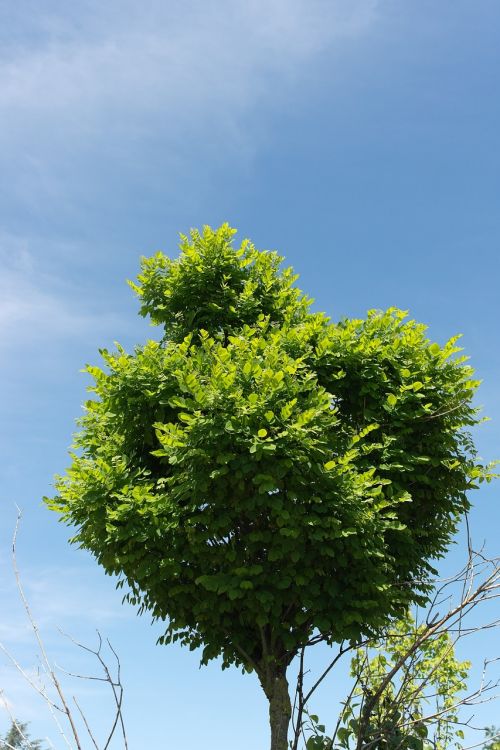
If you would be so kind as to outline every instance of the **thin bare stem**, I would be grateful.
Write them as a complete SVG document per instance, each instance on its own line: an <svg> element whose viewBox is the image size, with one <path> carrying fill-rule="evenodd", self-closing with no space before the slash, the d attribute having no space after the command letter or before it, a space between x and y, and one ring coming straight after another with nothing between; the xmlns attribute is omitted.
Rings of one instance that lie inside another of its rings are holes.
<svg viewBox="0 0 500 750"><path fill-rule="evenodd" d="M103 638L97 629L98 645L96 650L78 641L70 635L61 630L59 631L76 646L94 656L98 661L104 673L104 677L92 675L83 675L69 672L63 670L65 673L78 679L98 681L109 684L112 691L116 709L111 728L106 741L102 750L107 750L119 723L125 750L128 750L128 743L122 711L123 693L123 686L121 682L121 664L118 655L110 643L109 639L105 639L107 644L115 659L117 676L114 680L106 661L102 656ZM79 710L83 718L83 713L79 705L77 704ZM87 730L90 731L85 720Z"/></svg>
<svg viewBox="0 0 500 750"><path fill-rule="evenodd" d="M71 728L72 733L76 744L77 750L83 750L79 738L78 733L61 686L50 664L38 626L33 616L22 586L17 562L16 547L18 531L22 515L21 511L18 507L18 513L12 543L12 562L17 588L33 632L35 636L41 657L53 685L58 695ZM62 731L62 736L69 749L72 745Z"/></svg>
<svg viewBox="0 0 500 750"><path fill-rule="evenodd" d="M122 735L124 750L129 750L122 710L124 689L121 680L121 664L118 655L107 638L106 643L115 661L115 666L111 670L103 656L103 638L97 630L98 642L97 648L92 648L77 641L69 635L63 633L73 644L95 657L103 671L103 676L79 674L67 671L56 665L52 667L37 623L33 615L22 585L17 563L16 548L18 532L22 515L19 508L12 543L12 562L17 589L38 647L41 670L46 675L50 685L55 691L60 702L52 699L44 685L29 674L11 654L4 645L0 643L0 649L9 659L15 668L33 689L42 697L49 709L64 742L69 750L74 750L73 745L68 738L56 714L63 714L68 722L75 745L75 750L82 750L76 721L55 671L57 669L72 677L109 684L115 706L115 711L111 727L102 749L107 750L119 725ZM73 701L95 749L100 750L97 740L83 711L76 697L73 696ZM23 739L28 743L28 739L23 736L20 726L16 725ZM0 690L0 696L7 709L8 707ZM28 747L35 747L29 743Z"/></svg>
<svg viewBox="0 0 500 750"><path fill-rule="evenodd" d="M500 681L487 680L486 667L497 659L486 660L478 688L459 698L445 701L442 692L433 690L433 681L442 666L453 653L455 646L462 638L500 626L500 618L478 624L468 622L478 606L500 598L500 558L487 558L482 547L477 551L473 549L467 520L467 561L457 575L434 580L435 588L422 625L417 625L407 632L388 630L383 638L376 641L368 639L356 647L370 646L383 650L383 644L396 643L399 638L404 646L394 652L395 660L387 668L382 661L373 675L375 687L363 683L360 676L367 665L368 651L356 667L355 682L338 718L334 734L329 741L331 750L348 709L356 695L362 699L356 710L358 725L355 732L356 750L368 750L379 741L386 731L382 724L376 728L388 711L384 706L379 706L383 698L390 701L390 709L395 718L390 728L401 731L402 736L419 723L435 727L434 742L441 742L449 736L450 727L463 725L470 728L470 720L465 724L459 720L457 711L462 708L496 700L496 688L500 688ZM304 695L302 664L299 670L294 712L297 718L294 728L294 742L291 750L298 750L298 740L307 702L316 688L331 671L343 652L350 650L341 645L340 651L324 671L308 693ZM449 644L441 648L426 672L416 671L426 644L438 639L444 635L449 639ZM429 704L431 700L434 705L426 712L418 709L418 717L409 710L409 706ZM311 638L305 645L313 645L327 639L320 635ZM392 738L393 750L398 750ZM416 585L415 580L405 585Z"/></svg>
<svg viewBox="0 0 500 750"><path fill-rule="evenodd" d="M75 696L73 696L73 700L82 719L87 730L89 736L96 750L99 750L99 747L96 741L89 725L87 719L78 702Z"/></svg>

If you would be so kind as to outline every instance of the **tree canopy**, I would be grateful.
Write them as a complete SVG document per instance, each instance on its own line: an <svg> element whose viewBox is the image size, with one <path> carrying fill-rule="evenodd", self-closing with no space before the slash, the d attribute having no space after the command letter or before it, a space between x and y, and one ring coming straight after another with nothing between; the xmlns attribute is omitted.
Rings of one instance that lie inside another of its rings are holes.
<svg viewBox="0 0 500 750"><path fill-rule="evenodd" d="M265 688L267 670L282 674L299 648L316 633L329 642L373 634L390 618L404 614L409 604L426 600L433 559L441 557L469 504L466 494L487 472L478 462L468 430L480 420L472 399L478 384L454 337L442 346L427 339L426 327L396 309L369 312L366 319L332 321L323 313L311 312L311 301L295 285L296 277L275 252L259 252L247 239L237 248L233 241L235 230L225 225L182 237L180 256L172 261L161 253L144 260L135 290L141 302L141 313L165 328L163 341L150 341L132 351L101 351L104 365L86 367L94 382L67 473L57 480L57 496L47 503L78 529L73 541L92 552L107 572L121 576L131 589L128 599L167 624L163 639L203 648L203 661L221 656L224 664L256 669Z"/></svg>
<svg viewBox="0 0 500 750"><path fill-rule="evenodd" d="M41 740L32 739L28 731L28 723L12 720L9 730L3 738L0 737L0 750L43 750Z"/></svg>

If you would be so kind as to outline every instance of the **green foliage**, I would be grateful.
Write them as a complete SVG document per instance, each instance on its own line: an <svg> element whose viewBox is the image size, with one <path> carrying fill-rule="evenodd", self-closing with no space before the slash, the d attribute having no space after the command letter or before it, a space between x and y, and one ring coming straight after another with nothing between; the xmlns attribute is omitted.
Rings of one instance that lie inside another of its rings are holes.
<svg viewBox="0 0 500 750"><path fill-rule="evenodd" d="M204 328L210 334L218 334L222 329L227 334L241 329L244 324L254 325L261 316L269 316L270 322L282 324L300 320L307 312L310 303L293 284L297 278L290 268L280 272L281 257L275 252L260 253L249 240L245 240L236 252L232 246L232 239L236 231L225 224L215 231L205 226L203 233L193 230L189 238L181 234L181 253L178 259L172 260L161 253L142 261L142 272L138 278L139 284L130 283L141 300L141 315L150 316L153 323L165 325L168 340L181 342L185 336Z"/></svg>
<svg viewBox="0 0 500 750"><path fill-rule="evenodd" d="M500 728L493 726L486 728L485 732L486 734L486 741L483 747L483 750L500 750Z"/></svg>
<svg viewBox="0 0 500 750"><path fill-rule="evenodd" d="M95 382L67 474L57 480L57 496L46 502L78 530L73 541L92 552L108 573L121 575L131 589L128 599L167 623L162 642L179 641L192 648L203 647L203 661L222 655L224 666L236 663L248 669L267 661L284 668L315 630L331 642L376 632L389 618L402 614L411 602L424 601L432 568L428 560L441 556L469 503L465 493L489 474L477 461L467 429L479 421L472 400L477 384L471 368L459 356L455 338L442 347L427 340L425 328L398 310L371 311L366 319L331 323L325 315L309 312L309 302L295 286L292 270L280 270L280 256L257 251L247 240L237 249L232 243L234 231L226 225L182 238L180 257L173 261L160 254L143 262L137 290L142 313L166 328L163 342L149 341L131 353L102 351L104 367L86 367Z"/></svg>
<svg viewBox="0 0 500 750"><path fill-rule="evenodd" d="M470 666L469 661L460 661L456 658L451 637L445 632L424 640L414 649L415 644L419 643L425 625L417 626L410 614L391 626L385 638L357 650L351 662L351 676L357 681L352 697L345 702L336 736L333 740L326 737L324 726L314 723L308 728L319 749L337 747L346 750L356 748L360 734L365 745L377 750L447 750L454 744L458 749L464 736L460 726L457 706L460 694L465 688ZM402 663L401 668L387 681L388 676L396 665ZM380 690L378 700L372 702Z"/></svg>
<svg viewBox="0 0 500 750"><path fill-rule="evenodd" d="M20 750L42 750L42 741L31 739L27 730L28 724L24 722L12 721L10 728L6 735L2 738L0 736L0 750L10 750L13 748Z"/></svg>
<svg viewBox="0 0 500 750"><path fill-rule="evenodd" d="M332 750L332 739L327 736L325 725L320 723L318 716L305 711L305 719L302 724L302 733L308 735L305 745L305 750Z"/></svg>

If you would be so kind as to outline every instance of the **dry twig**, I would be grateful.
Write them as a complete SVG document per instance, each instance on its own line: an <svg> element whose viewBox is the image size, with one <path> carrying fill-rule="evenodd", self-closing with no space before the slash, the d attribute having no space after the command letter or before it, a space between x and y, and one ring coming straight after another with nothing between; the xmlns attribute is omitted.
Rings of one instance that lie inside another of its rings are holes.
<svg viewBox="0 0 500 750"><path fill-rule="evenodd" d="M73 702L89 736L96 750L108 750L119 726L124 750L129 750L122 710L124 689L121 679L121 664L118 655L107 638L106 644L112 655L115 662L114 676L103 654L103 639L98 630L98 649L90 648L64 633L75 646L95 657L102 670L101 676L75 674L51 663L36 620L33 615L22 585L17 560L17 540L22 514L19 508L12 542L12 562L17 589L37 644L41 665L50 685L57 695L57 700L52 698L45 685L36 681L21 665L4 644L0 643L0 649L9 659L15 668L35 692L43 699L51 714L62 740L69 750L83 750L76 718L55 670L81 680L97 681L108 685L111 689L115 708L110 729L101 747L97 741L89 722L76 697L72 696ZM12 716L11 720L18 729L28 748L31 747L29 740L25 738ZM1 690L0 695L4 708L8 711L8 705ZM69 733L65 729L59 715L67 722ZM47 741L53 749L52 743Z"/></svg>

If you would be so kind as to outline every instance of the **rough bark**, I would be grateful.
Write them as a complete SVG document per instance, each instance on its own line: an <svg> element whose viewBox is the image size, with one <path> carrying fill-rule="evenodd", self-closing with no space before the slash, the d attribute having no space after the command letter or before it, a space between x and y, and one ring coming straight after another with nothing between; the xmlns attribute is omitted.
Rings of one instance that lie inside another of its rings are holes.
<svg viewBox="0 0 500 750"><path fill-rule="evenodd" d="M266 682L264 689L269 701L269 717L271 732L271 750L288 750L288 732L291 716L291 704L289 694L289 687L285 671L279 673L275 673L270 676Z"/></svg>

